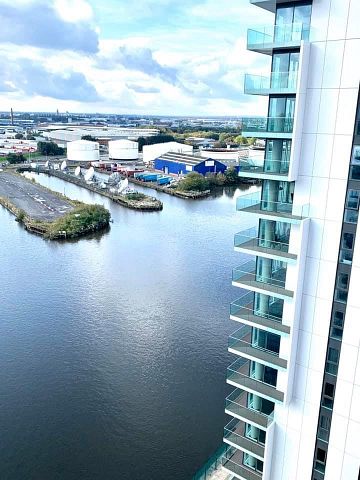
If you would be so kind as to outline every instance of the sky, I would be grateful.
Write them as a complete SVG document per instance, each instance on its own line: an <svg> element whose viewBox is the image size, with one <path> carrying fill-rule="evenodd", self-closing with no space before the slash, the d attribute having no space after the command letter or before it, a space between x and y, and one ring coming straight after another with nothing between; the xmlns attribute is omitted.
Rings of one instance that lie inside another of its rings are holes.
<svg viewBox="0 0 360 480"><path fill-rule="evenodd" d="M261 115L265 113L265 98L243 95L244 73L265 74L269 69L269 56L246 51L246 31L248 27L262 26L272 22L272 14L250 4L248 0L137 0L0 0L0 110L34 111L89 112L149 115L224 116Z"/></svg>

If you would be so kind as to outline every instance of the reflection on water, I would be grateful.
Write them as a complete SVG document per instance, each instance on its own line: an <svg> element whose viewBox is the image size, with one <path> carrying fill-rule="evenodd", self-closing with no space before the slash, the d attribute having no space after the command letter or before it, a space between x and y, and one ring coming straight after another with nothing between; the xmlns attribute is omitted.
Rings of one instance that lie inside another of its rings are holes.
<svg viewBox="0 0 360 480"><path fill-rule="evenodd" d="M25 232L5 209L0 209L1 240L0 261L2 272L0 283L0 360L2 368L0 420L1 424L0 477L8 480L81 479L188 480L220 443L224 424L225 372L229 359L226 352L227 336L234 328L228 320L228 306L239 294L230 287L231 268L240 263L242 255L232 252L233 233L254 226L250 219L235 212L235 198L243 192L226 189L203 201L186 201L158 192L153 193L165 203L163 212L144 213L128 210L106 198L53 177L35 175L38 181L50 188L82 201L101 203L110 209L114 221L108 233L89 237L75 242L51 242Z"/></svg>

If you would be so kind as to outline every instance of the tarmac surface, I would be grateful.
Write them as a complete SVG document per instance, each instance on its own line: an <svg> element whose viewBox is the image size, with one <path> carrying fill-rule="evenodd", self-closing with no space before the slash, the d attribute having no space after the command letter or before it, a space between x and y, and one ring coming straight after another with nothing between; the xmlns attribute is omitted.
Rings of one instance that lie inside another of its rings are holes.
<svg viewBox="0 0 360 480"><path fill-rule="evenodd" d="M0 172L0 196L9 199L16 207L25 211L27 215L33 219L50 222L62 216L74 208L71 204L48 191L44 189L39 185L31 182L20 176L5 172Z"/></svg>

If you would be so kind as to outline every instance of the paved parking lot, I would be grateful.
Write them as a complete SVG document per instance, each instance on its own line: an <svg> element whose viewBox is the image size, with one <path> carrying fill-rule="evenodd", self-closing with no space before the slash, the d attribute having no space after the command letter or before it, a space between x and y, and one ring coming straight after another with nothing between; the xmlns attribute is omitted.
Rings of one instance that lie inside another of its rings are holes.
<svg viewBox="0 0 360 480"><path fill-rule="evenodd" d="M37 184L27 180L18 175L16 175L6 172L0 172L0 196L7 198L18 208L24 210L31 218L43 221L52 221L60 217L74 208L71 204L46 190Z"/></svg>

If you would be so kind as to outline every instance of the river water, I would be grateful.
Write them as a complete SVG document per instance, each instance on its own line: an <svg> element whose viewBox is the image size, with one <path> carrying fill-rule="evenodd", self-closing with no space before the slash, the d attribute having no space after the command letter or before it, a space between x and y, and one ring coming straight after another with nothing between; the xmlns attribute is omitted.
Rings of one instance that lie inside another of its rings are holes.
<svg viewBox="0 0 360 480"><path fill-rule="evenodd" d="M0 479L5 480L188 480L221 443L224 419L225 375L230 359L226 351L228 333L237 329L228 319L229 303L240 295L231 285L231 268L241 263L241 255L233 252L233 234L251 226L248 219L235 212L235 200L238 195L255 191L257 187L223 191L208 199L189 201L154 192L165 203L163 212L141 213L126 209L103 197L53 177L35 175L39 182L72 198L105 205L110 210L114 222L108 232L72 242L50 242L26 232L5 209L0 208L0 358L1 372L0 395Z"/></svg>

